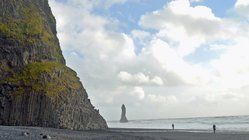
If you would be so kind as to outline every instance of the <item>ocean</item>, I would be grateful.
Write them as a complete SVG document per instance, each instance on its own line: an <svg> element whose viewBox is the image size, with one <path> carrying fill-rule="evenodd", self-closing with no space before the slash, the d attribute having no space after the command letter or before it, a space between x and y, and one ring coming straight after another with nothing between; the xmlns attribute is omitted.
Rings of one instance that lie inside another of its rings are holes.
<svg viewBox="0 0 249 140"><path fill-rule="evenodd" d="M118 121L107 121L109 128L127 128L158 129L172 129L172 122L174 125L176 130L180 130L199 131L212 131L212 127L214 123L215 124L217 129L217 131L224 131L241 132L241 131L245 132L249 132L249 116L222 116L218 117L207 117L187 118L178 118L172 119L174 118L166 119L161 119L141 120L131 120L127 123L121 123Z"/></svg>

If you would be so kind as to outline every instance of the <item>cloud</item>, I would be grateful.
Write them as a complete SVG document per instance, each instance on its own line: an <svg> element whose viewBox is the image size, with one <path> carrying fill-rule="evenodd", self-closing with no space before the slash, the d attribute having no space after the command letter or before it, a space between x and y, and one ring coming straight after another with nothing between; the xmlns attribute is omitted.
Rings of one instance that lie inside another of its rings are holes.
<svg viewBox="0 0 249 140"><path fill-rule="evenodd" d="M132 30L130 34L131 34L131 36L134 41L136 45L135 51L138 53L140 53L142 49L142 48L146 47L149 42L150 42L151 38L152 37L150 33L142 30L140 30L134 29L136 30Z"/></svg>
<svg viewBox="0 0 249 140"><path fill-rule="evenodd" d="M175 0L166 5L162 10L155 11L142 16L140 20L140 24L144 27L149 28L153 28L158 29L167 28L168 25L172 25L174 24L177 26L184 26L189 35L193 34L191 33L198 33L206 35L209 33L214 33L216 28L218 28L220 19L213 14L211 9L207 7L203 6L199 6L191 7L189 1L187 0ZM208 28L203 28L203 27L207 27ZM149 21L153 20L153 22Z"/></svg>
<svg viewBox="0 0 249 140"><path fill-rule="evenodd" d="M245 0L237 0L235 4L235 9L238 14L242 16L247 18L248 21L249 15L249 1Z"/></svg>
<svg viewBox="0 0 249 140"><path fill-rule="evenodd" d="M249 1L247 0L237 0L235 4L235 7L244 6L248 6L249 5Z"/></svg>
<svg viewBox="0 0 249 140"><path fill-rule="evenodd" d="M177 98L174 96L163 96L159 95L149 94L147 97L149 101L156 103L163 104L167 104L169 102L177 102Z"/></svg>
<svg viewBox="0 0 249 140"><path fill-rule="evenodd" d="M121 71L120 73L119 71L118 77L120 80L126 84L131 85L158 85L160 86L164 84L163 80L158 76L151 77L144 74L140 72L136 74L133 75L127 72L123 71Z"/></svg>
<svg viewBox="0 0 249 140"><path fill-rule="evenodd" d="M139 83L149 83L150 80L148 76L146 76L142 73L138 73L134 75L134 76L126 72L120 72L118 76L122 81L128 81L126 82L133 81L133 80ZM130 79L127 79L127 75L129 78Z"/></svg>
<svg viewBox="0 0 249 140"><path fill-rule="evenodd" d="M150 33L146 32L147 31L137 30L133 30L131 33L133 39L137 39L143 41L145 41L146 38L150 37Z"/></svg>
<svg viewBox="0 0 249 140"><path fill-rule="evenodd" d="M248 92L249 62L248 51L249 25L245 20L246 14L242 15L241 11L241 7L248 7L248 2L238 0L234 8L236 12L240 13L241 18L225 17L226 18L216 17L214 12L208 6L191 6L190 1L186 0L176 0L166 3L163 8L141 15L139 22L139 28L135 27L129 32L123 33L118 18L96 12L99 8L105 10L113 5L127 3L131 1L119 0L98 1L80 0L75 0L62 2L50 0L49 2L57 21L57 25L58 35L62 49L68 65L76 70L85 87L92 102L108 120L119 119L120 115L120 110L119 106L123 103L127 105L129 116L134 119L141 118L154 118L188 116L223 115L235 113L247 112L248 102L249 97ZM211 58L197 63L189 60L189 56L198 61L200 55L208 56ZM211 110L210 114L204 110ZM212 57L214 53L217 57Z"/></svg>
<svg viewBox="0 0 249 140"><path fill-rule="evenodd" d="M159 85L163 85L164 83L162 79L160 77L156 76L150 81L153 83Z"/></svg>
<svg viewBox="0 0 249 140"><path fill-rule="evenodd" d="M134 87L134 90L128 94L131 94L129 95L135 96L140 100L141 100L145 98L145 94L143 88L139 87Z"/></svg>
<svg viewBox="0 0 249 140"><path fill-rule="evenodd" d="M178 75L185 84L191 84L198 85L203 83L208 82L208 77L206 76L208 72L196 65L192 65L183 60L181 56L178 55L176 51L167 44L168 43L159 39L155 39L157 40L152 40L150 44L147 48L143 50L145 54L149 54L148 57L150 57L154 58L158 61L160 65L159 65L165 72L169 72L171 73L167 75L173 74ZM169 79L168 82L172 82Z"/></svg>
<svg viewBox="0 0 249 140"><path fill-rule="evenodd" d="M128 0L106 0L101 3L104 3L105 7L108 8L115 4L122 4L126 2Z"/></svg>
<svg viewBox="0 0 249 140"><path fill-rule="evenodd" d="M248 65L249 58L247 52L249 51L249 47L244 44L248 44L249 42L247 38L237 38L236 41L237 41L235 45L231 46L225 53L221 55L219 59L212 61L211 63L217 72L218 78L220 78L220 84L226 88L240 88L249 84L249 79L248 81L249 73L249 63Z"/></svg>
<svg viewBox="0 0 249 140"><path fill-rule="evenodd" d="M150 28L159 30L158 37L163 38L161 39L166 40L169 44L177 48L178 53L182 56L186 56L192 53L202 44L206 41L214 38L223 36L226 34L222 27L222 23L221 19L215 16L211 9L205 6L199 6L191 7L189 0L175 0L167 4L163 9L152 12L142 16L140 20L140 25L146 28Z"/></svg>
<svg viewBox="0 0 249 140"><path fill-rule="evenodd" d="M190 2L201 2L205 0L203 0L190 0Z"/></svg>

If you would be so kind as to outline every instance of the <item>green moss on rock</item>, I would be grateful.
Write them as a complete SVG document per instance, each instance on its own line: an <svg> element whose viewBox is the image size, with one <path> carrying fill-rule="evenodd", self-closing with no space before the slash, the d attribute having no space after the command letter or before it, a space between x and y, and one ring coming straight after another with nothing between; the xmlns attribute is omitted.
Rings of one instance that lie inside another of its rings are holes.
<svg viewBox="0 0 249 140"><path fill-rule="evenodd" d="M54 45L54 41L51 30L44 26L48 24L46 24L46 20L45 18L37 8L36 9L34 5L26 5L23 3L19 5L20 7L20 13L21 17L20 18L14 17L9 16L6 21L7 22L1 22L0 25L0 33L3 33L4 36L8 38L12 38L22 43L33 43L36 41L41 40L49 45Z"/></svg>
<svg viewBox="0 0 249 140"><path fill-rule="evenodd" d="M4 80L5 83L12 83L10 84L15 85L18 87L26 87L35 93L44 93L48 95L49 96L55 96L59 94L59 93L66 92L69 90L76 90L80 88L81 86L79 79L74 71L60 63L54 62L33 62L35 63L28 64L21 73L17 74L15 74L7 79ZM23 90L21 89L17 89L18 92L23 92Z"/></svg>

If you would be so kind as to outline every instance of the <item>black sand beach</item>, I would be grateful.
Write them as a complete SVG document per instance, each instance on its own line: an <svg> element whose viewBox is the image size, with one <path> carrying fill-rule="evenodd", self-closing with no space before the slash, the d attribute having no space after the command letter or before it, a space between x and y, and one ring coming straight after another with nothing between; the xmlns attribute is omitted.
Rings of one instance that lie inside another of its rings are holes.
<svg viewBox="0 0 249 140"><path fill-rule="evenodd" d="M116 128L100 131L74 131L62 129L47 128L35 127L11 126L0 126L0 140L26 140L28 139L33 140L37 140L44 139L43 136L48 135L54 140L249 140L249 133L241 132L219 132L214 135L211 131L201 132L187 132L190 130L177 130L173 132L171 130L155 129L114 129ZM25 132L29 133L29 135L25 136Z"/></svg>

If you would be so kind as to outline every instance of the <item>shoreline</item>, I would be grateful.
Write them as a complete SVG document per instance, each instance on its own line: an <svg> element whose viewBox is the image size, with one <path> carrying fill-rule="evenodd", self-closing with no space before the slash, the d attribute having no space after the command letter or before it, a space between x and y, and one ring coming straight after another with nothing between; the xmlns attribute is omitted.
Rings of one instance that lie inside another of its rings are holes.
<svg viewBox="0 0 249 140"><path fill-rule="evenodd" d="M28 139L37 140L41 140L44 135L48 135L54 140L83 140L81 139L88 140L128 140L155 140L153 139L160 140L244 140L249 139L249 132L228 132L230 131L223 132L217 131L217 133L213 135L212 131L195 130L181 129L172 130L168 129L151 129L129 128L110 128L105 130L83 131L76 131L64 129L47 128L41 127L17 126L0 126L0 140L24 140ZM28 137L23 133L29 133Z"/></svg>
<svg viewBox="0 0 249 140"><path fill-rule="evenodd" d="M213 130L209 129L173 129L175 130L169 129L162 129L158 128L160 129L148 128L120 128L116 127L118 128L108 128L109 131L118 132L118 131L127 132L135 132L133 131L138 132L181 132L198 133L213 133ZM249 134L249 131L244 131L228 130L216 130L216 133L223 134Z"/></svg>

